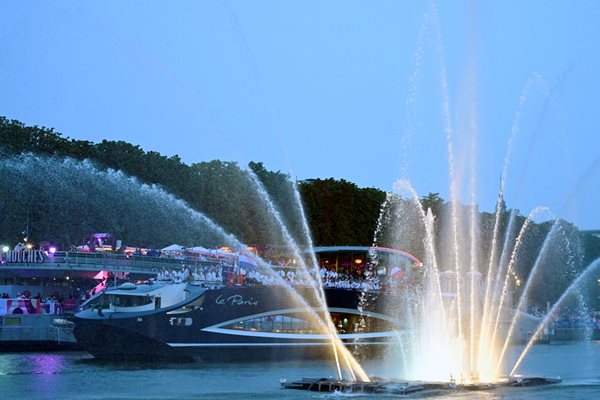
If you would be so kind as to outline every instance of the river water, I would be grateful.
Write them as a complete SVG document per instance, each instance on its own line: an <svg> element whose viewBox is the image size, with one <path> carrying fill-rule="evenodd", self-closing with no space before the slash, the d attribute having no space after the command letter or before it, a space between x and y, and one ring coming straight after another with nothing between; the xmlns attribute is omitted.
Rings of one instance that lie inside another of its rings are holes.
<svg viewBox="0 0 600 400"><path fill-rule="evenodd" d="M184 364L112 363L98 362L85 352L58 352L54 353L0 353L0 399L177 399L328 399L352 397L363 399L416 398L420 396L347 395L319 393L280 389L279 380L283 378L293 380L305 377L325 377L334 375L334 369L331 364L322 361L241 363L217 364L192 363ZM561 376L564 382L557 385L529 388L503 388L482 392L462 392L446 393L434 398L445 399L600 399L600 342L575 343L571 342L563 344L537 345L526 359L519 372L525 375L548 376ZM393 362L383 364L372 361L365 364L368 374L389 377L393 377Z"/></svg>

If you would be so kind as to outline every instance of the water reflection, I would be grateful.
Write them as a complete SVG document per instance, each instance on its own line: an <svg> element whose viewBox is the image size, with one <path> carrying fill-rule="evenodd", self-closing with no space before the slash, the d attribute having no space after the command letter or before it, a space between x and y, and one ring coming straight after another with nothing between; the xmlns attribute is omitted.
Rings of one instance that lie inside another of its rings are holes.
<svg viewBox="0 0 600 400"><path fill-rule="evenodd" d="M66 400L73 399L130 399L134 398L175 399L296 399L340 398L330 395L279 389L279 379L284 378L290 380L305 377L326 377L336 374L328 362L315 361L244 363L207 363L197 362L180 364L139 362L133 363L100 362L83 352L65 352L61 353L0 353L0 395L2 399L17 399L21 400L46 398ZM563 378L563 383L554 387L526 389L510 388L485 392L452 394L451 399L536 399L557 398L600 399L600 342L536 345L522 366L528 371L550 370ZM370 375L385 376L385 371L391 371L381 360L365 362L365 367ZM361 396L364 400L385 400L399 397ZM517 350L509 356L516 357Z"/></svg>

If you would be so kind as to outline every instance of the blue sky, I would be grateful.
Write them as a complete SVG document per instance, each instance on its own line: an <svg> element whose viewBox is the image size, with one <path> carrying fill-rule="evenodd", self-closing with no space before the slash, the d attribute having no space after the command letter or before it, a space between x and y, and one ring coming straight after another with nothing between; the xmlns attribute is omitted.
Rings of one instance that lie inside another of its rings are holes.
<svg viewBox="0 0 600 400"><path fill-rule="evenodd" d="M526 214L539 205L549 206L554 212L586 229L600 228L600 208L597 201L600 187L600 102L600 1L437 1L433 10L430 1L323 1L231 0L162 2L142 1L65 2L7 1L0 3L0 115L55 129L68 137L93 141L124 140L169 156L177 153L187 164L214 159L263 162L268 169L286 171L299 179L332 177L351 181L361 186L390 190L397 179L407 177L421 196L434 191L449 199L448 162L443 106L447 105L459 178L469 157L476 156L477 200L483 210L493 210L509 141L514 131L506 183L506 203ZM467 178L461 178L462 200L468 201ZM441 83L442 70L446 72L447 102ZM468 145L476 137L476 150Z"/></svg>

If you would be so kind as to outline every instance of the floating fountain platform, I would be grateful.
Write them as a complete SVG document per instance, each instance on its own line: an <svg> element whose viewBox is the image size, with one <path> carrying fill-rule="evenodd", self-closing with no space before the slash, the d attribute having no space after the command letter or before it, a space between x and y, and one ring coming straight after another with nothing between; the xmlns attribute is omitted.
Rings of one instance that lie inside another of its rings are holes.
<svg viewBox="0 0 600 400"><path fill-rule="evenodd" d="M435 382L407 381L395 380L385 380L378 378L374 378L369 382L351 381L328 378L305 378L295 381L289 382L285 379L280 380L281 387L285 389L292 389L322 392L363 393L378 394L389 394L404 395L416 393L425 394L434 394L438 392L461 391L478 391L489 390L501 387L525 387L556 384L562 382L562 378L534 377L519 377L510 377L501 381L492 383L475 383Z"/></svg>
<svg viewBox="0 0 600 400"><path fill-rule="evenodd" d="M562 382L562 379L559 377L535 377L517 376L513 376L508 378L507 382L502 386L522 387L539 386L544 385L557 384Z"/></svg>

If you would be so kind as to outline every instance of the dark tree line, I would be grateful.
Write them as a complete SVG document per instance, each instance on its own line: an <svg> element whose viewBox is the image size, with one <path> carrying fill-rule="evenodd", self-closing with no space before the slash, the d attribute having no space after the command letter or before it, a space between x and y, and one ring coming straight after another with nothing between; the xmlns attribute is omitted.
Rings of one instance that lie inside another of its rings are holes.
<svg viewBox="0 0 600 400"><path fill-rule="evenodd" d="M309 223L319 245L371 245L381 205L385 198L385 193L380 190L372 188L359 188L353 183L342 180L336 180L331 179L315 179L306 181L301 184L301 192L304 203L309 211Z"/></svg>
<svg viewBox="0 0 600 400"><path fill-rule="evenodd" d="M315 244L371 245L372 234L385 193L377 189L363 189L343 180L312 180L295 183L286 173L269 171L261 162L251 162L246 168L234 162L216 160L185 165L178 156L166 157L154 151L144 151L140 146L121 141L103 141L96 143L66 138L52 129L26 125L18 121L0 117L0 151L6 164L11 157L26 153L57 160L67 157L80 161L91 160L92 166L103 171L110 169L135 177L142 183L159 186L172 195L184 201L193 209L204 214L225 230L246 243L259 244L275 244L284 239L282 224L299 244L307 244L298 199L302 199L307 222ZM98 231L109 231L129 243L146 244L154 240L156 245L168 244L175 240L171 234L161 238L140 226L140 221L124 212L117 218L114 212L115 205L107 204L101 218L94 214L100 207L93 206L97 201L91 198L84 185L79 192L61 200L60 209L73 209L70 213L90 222L60 227L48 222L48 206L42 205L57 202L42 199L43 193L28 189L12 197L6 192L1 196L4 215L11 214L11 225L1 223L0 240L13 244L22 237L23 224L27 218L33 234L38 240L49 239L48 227L52 227L61 244L78 244L86 234ZM26 174L12 178L22 182L30 181ZM5 167L3 181L11 178ZM35 174L48 174L50 171L36 171ZM138 226L143 231L136 231L130 226ZM277 211L278 221L273 214L273 210ZM119 201L117 197L107 202ZM296 188L301 196L295 195ZM51 189L44 194L51 195Z"/></svg>
<svg viewBox="0 0 600 400"><path fill-rule="evenodd" d="M66 138L52 129L25 125L21 122L0 117L0 182L0 242L13 244L21 240L27 223L30 238L35 241L49 240L61 245L81 244L84 236L94 232L111 232L127 244L164 246L176 242L186 245L214 245L228 243L224 233L231 233L242 242L252 244L281 244L290 238L302 246L308 243L302 216L304 210L313 245L370 245L375 243L408 250L424 261L424 231L420 213L405 199L395 198L376 188L363 188L342 179L314 179L298 182L280 171L269 171L261 162L252 162L246 167L233 162L216 160L185 165L178 156L168 157L123 141L103 141L96 143ZM513 273L524 281L528 276L548 235L552 232L552 239L546 251L546 263L538 278L545 283L544 290L531 291L531 301L541 304L549 297L556 298L582 269L600 255L600 238L579 232L572 224L560 220L555 228L552 222L531 224ZM423 213L430 209L435 217L436 249L442 262L451 264L449 204L436 193L430 193L419 200ZM490 263L499 262L501 254L495 254L495 260L490 260L495 214L476 211L479 228L476 255L483 274ZM515 237L527 219L515 210L508 210L502 202L498 235L500 241L508 234ZM596 276L584 290L597 294ZM459 206L462 220L470 214L469 206ZM469 235L468 228L462 227L461 236ZM461 248L466 255L472 249Z"/></svg>

